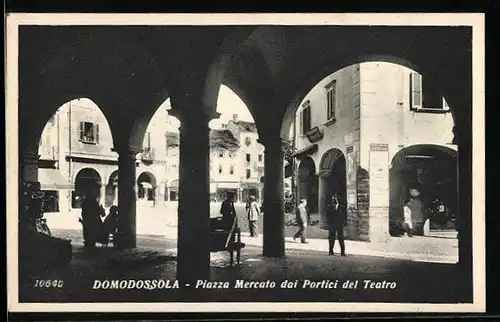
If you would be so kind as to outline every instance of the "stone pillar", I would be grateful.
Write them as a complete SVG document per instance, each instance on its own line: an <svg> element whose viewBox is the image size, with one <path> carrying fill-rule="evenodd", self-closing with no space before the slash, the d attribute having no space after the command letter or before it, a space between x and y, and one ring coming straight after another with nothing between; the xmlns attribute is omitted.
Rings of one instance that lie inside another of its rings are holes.
<svg viewBox="0 0 500 322"><path fill-rule="evenodd" d="M137 244L136 241L136 155L139 151L139 150L128 148L117 150L119 155L118 160L119 173L118 190L118 204L119 220L118 224L119 240L119 247L124 249L127 248L135 248Z"/></svg>
<svg viewBox="0 0 500 322"><path fill-rule="evenodd" d="M39 157L38 153L32 150L20 150L19 157L19 182L20 180L19 189L19 222L22 223L22 222L29 223L24 219L28 219L27 212L26 210L29 204L29 198L23 197L25 193L29 190L29 186L38 186L38 161Z"/></svg>
<svg viewBox="0 0 500 322"><path fill-rule="evenodd" d="M118 205L118 200L119 192L118 194L119 189L118 188L118 184L114 183L113 184L113 195L114 193L113 205Z"/></svg>
<svg viewBox="0 0 500 322"><path fill-rule="evenodd" d="M457 159L458 164L457 168L458 182L458 207L457 215L459 251L459 264L467 271L472 271L472 253L473 249L472 236L472 175L472 146L471 141L468 137L468 133L463 133L459 132L459 129L468 129L465 127L460 128L455 128L455 141L458 146L458 154Z"/></svg>
<svg viewBox="0 0 500 322"><path fill-rule="evenodd" d="M167 185L165 188L165 201L168 201L166 202L170 201L170 189Z"/></svg>
<svg viewBox="0 0 500 322"><path fill-rule="evenodd" d="M208 279L210 275L210 211L209 196L210 189L209 166L209 130L208 123L210 118L203 112L201 100L183 99L179 102L173 100L172 104L174 111L181 122L180 133L180 159L179 172L178 227L177 262L177 279L182 285L194 283L198 279Z"/></svg>
<svg viewBox="0 0 500 322"><path fill-rule="evenodd" d="M156 186L155 207L160 207L164 206L164 191L165 183L163 182L161 182Z"/></svg>
<svg viewBox="0 0 500 322"><path fill-rule="evenodd" d="M272 141L264 142L265 149L264 190L264 201L263 210L264 214L263 233L263 255L269 257L280 257L285 255L284 220L284 151L281 139L279 137Z"/></svg>
<svg viewBox="0 0 500 322"><path fill-rule="evenodd" d="M100 189L100 203L103 207L105 206L106 198L106 184L101 184Z"/></svg>
<svg viewBox="0 0 500 322"><path fill-rule="evenodd" d="M328 200L328 181L326 176L321 174L320 174L318 180L319 178L318 197L318 209L320 220L320 228L324 229L328 229L328 224L326 214L326 207Z"/></svg>
<svg viewBox="0 0 500 322"><path fill-rule="evenodd" d="M32 151L21 151L19 157L19 171L20 177L19 179L23 182L38 182L38 164L39 156L38 152Z"/></svg>

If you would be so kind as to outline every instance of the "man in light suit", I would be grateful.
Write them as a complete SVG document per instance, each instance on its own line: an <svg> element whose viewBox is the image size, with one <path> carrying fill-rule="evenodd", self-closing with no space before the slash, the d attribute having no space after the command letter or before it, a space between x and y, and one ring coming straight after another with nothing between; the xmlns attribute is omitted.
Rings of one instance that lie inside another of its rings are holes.
<svg viewBox="0 0 500 322"><path fill-rule="evenodd" d="M298 227L299 225L299 229L297 232L294 236L294 242L297 238L301 237L301 243L308 243L306 240L306 229L308 224L307 207L306 209L307 204L307 200L305 199L301 199L301 203L299 205L296 210L296 220Z"/></svg>

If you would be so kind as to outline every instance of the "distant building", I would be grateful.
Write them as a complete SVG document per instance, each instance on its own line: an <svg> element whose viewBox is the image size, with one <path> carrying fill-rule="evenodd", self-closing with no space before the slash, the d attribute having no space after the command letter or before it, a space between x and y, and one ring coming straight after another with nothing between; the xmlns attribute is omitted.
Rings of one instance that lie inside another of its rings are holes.
<svg viewBox="0 0 500 322"><path fill-rule="evenodd" d="M42 188L47 196L52 196L49 200L58 200L47 203L47 211L62 211L79 208L82 198L88 190L95 190L100 197L100 203L107 207L117 203L118 195L117 185L118 175L118 154L113 151L113 141L108 123L102 111L89 99L79 99L67 103L60 107L56 113L47 124L42 134L39 147L39 175ZM163 198L164 191L163 187L167 179L165 170L167 162L165 138L165 131L168 114L166 110L160 108L153 117L146 131L142 152L138 154L136 160L137 166L136 175L138 202L154 204Z"/></svg>
<svg viewBox="0 0 500 322"><path fill-rule="evenodd" d="M94 190L100 197L100 201L106 208L118 203L118 154L113 151L113 141L110 129L104 114L90 99L79 99L64 104L48 122L42 134L39 146L39 176L42 189L46 196L46 212L62 212L81 207L81 198L90 190ZM248 199L248 195L253 194L258 198L261 194L261 179L263 175L263 150L261 145L257 143L257 134L253 123L238 121L235 117L225 129L215 129L210 131L210 181L211 200L220 200L224 198L227 191L234 191L239 201ZM137 154L136 161L137 205L160 206L166 201L178 201L179 173L179 134L166 109L160 107L153 117L145 133L142 152Z"/></svg>
<svg viewBox="0 0 500 322"><path fill-rule="evenodd" d="M418 187L426 204L436 197L445 201L452 213L456 213L456 145L452 144L453 136L453 119L446 102L429 80L406 68L394 64L370 62L349 66L326 77L307 94L296 113L294 137L297 151L295 155L297 161L296 178L299 198L307 198L310 209L324 217L325 206L333 193L339 193L349 210L347 232L350 239L371 240L379 236L384 237L389 233L397 235L402 219L402 211L410 187Z"/></svg>
<svg viewBox="0 0 500 322"><path fill-rule="evenodd" d="M238 115L234 114L232 120L228 121L227 128L240 143L240 148L238 149L236 158L238 163L240 182L240 200L248 200L248 195L255 195L259 200L262 195L262 189L264 173L264 146L259 143L257 129L254 123L243 121L238 119Z"/></svg>
<svg viewBox="0 0 500 322"><path fill-rule="evenodd" d="M263 146L257 141L258 137L255 125L251 122L241 121L237 119L237 115L234 115L232 119L221 129L214 129L210 130L210 198L214 201L220 201L224 199L227 192L233 192L237 200L246 202L249 195L254 195L258 200L262 194L262 182L264 163ZM167 133L168 140L168 163L173 171L168 174L168 178L174 178L177 174L179 148L178 141L178 133Z"/></svg>

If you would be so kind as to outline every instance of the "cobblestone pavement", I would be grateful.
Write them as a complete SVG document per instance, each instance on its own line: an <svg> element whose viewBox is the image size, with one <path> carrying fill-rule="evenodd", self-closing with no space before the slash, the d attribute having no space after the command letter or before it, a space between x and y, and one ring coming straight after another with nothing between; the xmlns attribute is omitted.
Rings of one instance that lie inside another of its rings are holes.
<svg viewBox="0 0 500 322"><path fill-rule="evenodd" d="M348 257L329 256L323 251L325 240L319 240L305 245L286 242L286 257L281 259L264 258L257 238L244 237L247 246L242 252L242 265L229 267L228 253L211 253L211 281L227 281L230 289L196 289L192 286L187 288L154 290L136 289L93 289L95 281L114 280L147 280L160 279L174 282L176 266L176 239L155 235L138 235L138 249L130 251L118 251L111 248L100 248L92 252L83 249L80 230L53 230L53 235L72 239L74 247L73 259L67 268L44 273L21 281L20 296L21 301L78 302L158 302L181 301L189 302L204 301L300 301L351 302L356 301L389 302L453 303L470 301L464 282L471 278L458 275L458 266L453 264L421 262L407 259L385 258L376 253L366 254L366 249L356 251L352 244L348 244ZM240 279L246 281L271 281L277 283L264 289L233 288ZM59 279L65 281L62 288L35 288L35 279ZM314 288L309 284L304 288L305 280L316 281L326 280ZM295 287L282 289L280 284L287 279ZM347 281L358 282L355 288L343 289ZM411 247L418 248L418 239L406 239L415 244ZM336 288L323 288L329 280L332 287L337 280ZM372 285L367 280L378 282ZM391 247L399 248L395 242ZM387 289L388 285L395 287Z"/></svg>

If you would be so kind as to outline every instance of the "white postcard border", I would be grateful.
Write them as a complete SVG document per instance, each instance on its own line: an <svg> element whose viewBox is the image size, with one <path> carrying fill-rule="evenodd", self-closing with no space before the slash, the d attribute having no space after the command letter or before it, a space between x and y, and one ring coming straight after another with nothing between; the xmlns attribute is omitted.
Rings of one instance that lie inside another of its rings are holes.
<svg viewBox="0 0 500 322"><path fill-rule="evenodd" d="M271 312L461 312L484 312L485 308L485 126L485 107L484 14L478 13L387 13L283 14L80 14L75 13L41 14L12 13L7 15L6 50L6 125L7 233L7 244L8 308L10 312ZM350 25L423 26L471 26L473 31L473 91L473 149L472 153L473 179L472 191L473 235L473 304L374 303L230 303L18 303L18 249L17 228L18 190L10 188L18 186L18 26L27 24L38 25L263 25Z"/></svg>

